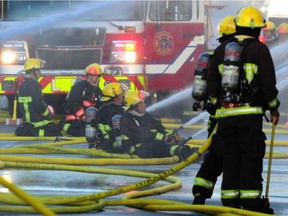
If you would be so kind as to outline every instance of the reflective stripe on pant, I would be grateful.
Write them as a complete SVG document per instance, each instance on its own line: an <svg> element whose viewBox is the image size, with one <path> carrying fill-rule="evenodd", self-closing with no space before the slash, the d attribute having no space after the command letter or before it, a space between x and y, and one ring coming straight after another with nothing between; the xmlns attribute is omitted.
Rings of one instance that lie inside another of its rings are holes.
<svg viewBox="0 0 288 216"><path fill-rule="evenodd" d="M193 195L195 196L200 193L201 197L210 198L212 197L214 186L217 180L218 176L220 176L222 172L223 165L223 161L222 156L216 153L214 143L213 145L213 141L211 145L209 148L207 153L205 154L203 162L195 178L192 190ZM218 119L212 116L210 116L208 124L208 136L211 134L218 121Z"/></svg>
<svg viewBox="0 0 288 216"><path fill-rule="evenodd" d="M220 176L222 172L223 162L223 160L221 156L217 155L214 148L213 142L204 158L203 162L197 174L193 185L192 192L194 196L197 194L201 194L201 196L207 198L211 198L211 197L213 193L214 186L217 180L218 176Z"/></svg>

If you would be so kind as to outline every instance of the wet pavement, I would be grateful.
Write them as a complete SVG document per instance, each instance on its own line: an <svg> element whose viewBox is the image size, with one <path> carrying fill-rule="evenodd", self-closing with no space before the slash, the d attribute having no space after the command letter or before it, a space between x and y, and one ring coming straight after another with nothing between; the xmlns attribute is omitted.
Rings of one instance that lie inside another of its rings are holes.
<svg viewBox="0 0 288 216"><path fill-rule="evenodd" d="M31 157L39 159L44 158L43 162L37 164L43 164L52 159L59 158L64 162L56 165L67 164L66 159L71 161L81 159L85 161L91 161L98 157L85 154L53 153L36 153L29 152L20 154L1 153L2 160L7 156L13 155L15 159L21 157L15 167L6 167L0 171L2 177L6 180L13 183L33 196L53 196L76 197L89 195L93 198L95 194L109 193L111 191L127 187L143 181L149 177L133 175L129 176L128 171L137 171L154 176L167 170L174 170L180 163L157 164L146 165L144 162L137 165L125 165L128 159L123 159L112 165L95 165L91 164L79 165L75 164L71 166L75 168L79 167L98 168L97 172L92 171L57 169L52 170L52 166L44 165L40 168L35 165L30 168L19 166L25 164L23 158L27 157ZM273 159L269 191L269 201L276 215L288 215L288 196L287 192L288 172L287 147L286 142L282 143L285 146L279 146L278 141L287 141L287 136L288 128L281 125L276 130L274 153L280 157L280 152L286 154L280 159ZM190 164L173 174L177 179L182 181L181 188L177 186L164 192L156 192L156 194L147 196L140 198L147 199L154 199L175 201L190 205L193 199L191 192L191 187L196 174L201 164L201 159ZM56 215L162 215L204 215L193 211L183 211L164 210L156 212L119 204L111 207L108 202L98 211L73 212L59 213ZM0 131L2 138L0 142L0 148L6 149L33 144L41 144L45 145L53 142L53 140L14 140L8 137L14 132L16 126L12 125L7 126L3 123L0 123ZM146 187L117 194L110 194L102 199L105 201L117 201L135 192L150 190L164 187L175 183L160 180ZM221 206L220 193L221 175L215 187L213 197L205 203L214 206ZM78 144L60 146L62 148L84 149L88 149L85 141ZM187 128L182 131L181 135L186 137L198 133L200 129ZM264 181L264 186L263 195L265 195L266 182L267 176L268 160L265 158L263 175ZM0 215L39 215L37 214L19 212L1 212ZM107 169L119 170L119 174L107 173L100 169ZM206 140L206 134L205 132L195 137L195 139ZM0 194L8 191L4 186L0 185ZM270 127L266 125L267 134L268 141L270 138ZM72 209L75 206L66 205L65 207ZM197 123L206 125L206 121Z"/></svg>

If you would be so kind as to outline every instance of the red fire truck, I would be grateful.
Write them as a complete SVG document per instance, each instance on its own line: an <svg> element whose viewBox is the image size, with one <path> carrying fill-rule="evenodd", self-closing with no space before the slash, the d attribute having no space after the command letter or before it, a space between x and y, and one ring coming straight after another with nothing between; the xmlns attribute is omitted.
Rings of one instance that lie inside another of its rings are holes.
<svg viewBox="0 0 288 216"><path fill-rule="evenodd" d="M1 33L0 38L0 94L7 96L9 103L9 110L12 111L14 96L17 91L17 87L22 80L21 71L26 60L33 57L40 58L46 61L46 67L42 71L42 77L39 78L46 102L54 106L56 113L60 111L66 95L75 81L79 76L85 78L84 68L91 63L100 63L105 74L101 80L100 85L102 86L108 81L118 81L125 84L131 89L145 90L151 92L154 97L161 98L171 92L181 90L192 84L193 80L193 75L199 54L207 49L209 29L208 21L211 4L209 0L173 1L169 0L149 1L105 1L51 0L34 1L0 0Z"/></svg>

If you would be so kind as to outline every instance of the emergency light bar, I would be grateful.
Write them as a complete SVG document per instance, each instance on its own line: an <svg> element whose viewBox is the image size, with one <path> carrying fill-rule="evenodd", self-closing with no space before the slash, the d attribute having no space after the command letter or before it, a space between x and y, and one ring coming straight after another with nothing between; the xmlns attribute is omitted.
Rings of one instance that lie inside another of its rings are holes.
<svg viewBox="0 0 288 216"><path fill-rule="evenodd" d="M110 55L110 60L109 58L110 63L135 63L136 61L136 42L134 41L113 41L112 47L112 51Z"/></svg>

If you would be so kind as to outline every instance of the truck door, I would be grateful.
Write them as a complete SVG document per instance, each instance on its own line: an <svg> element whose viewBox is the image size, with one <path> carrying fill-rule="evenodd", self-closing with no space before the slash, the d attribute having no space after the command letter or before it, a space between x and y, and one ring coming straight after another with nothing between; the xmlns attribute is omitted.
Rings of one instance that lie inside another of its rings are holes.
<svg viewBox="0 0 288 216"><path fill-rule="evenodd" d="M148 80L149 89L153 91L166 91L183 89L192 84L194 71L196 66L199 54L204 51L204 1L173 1L167 0L165 1L151 1L148 10L145 26L145 37L146 41L145 48L146 72Z"/></svg>

